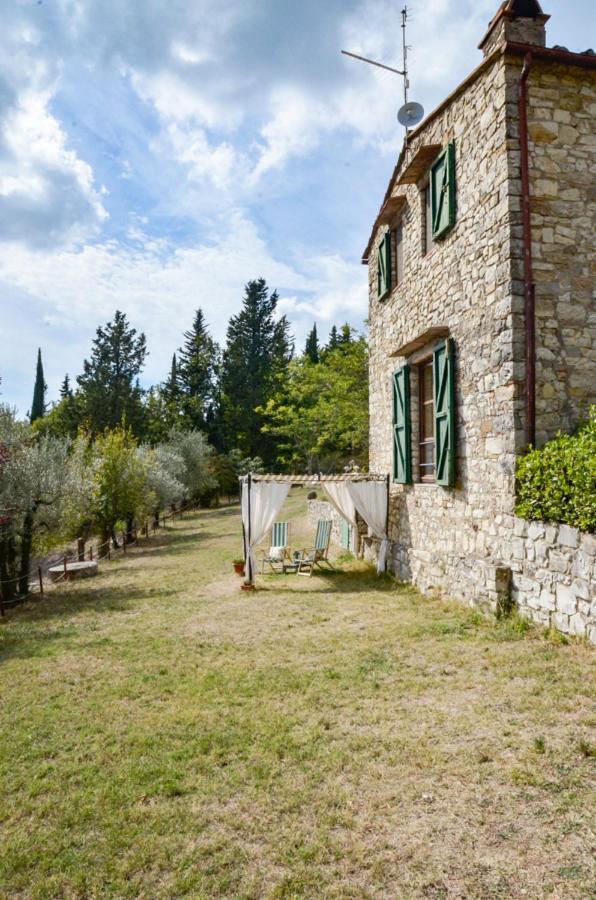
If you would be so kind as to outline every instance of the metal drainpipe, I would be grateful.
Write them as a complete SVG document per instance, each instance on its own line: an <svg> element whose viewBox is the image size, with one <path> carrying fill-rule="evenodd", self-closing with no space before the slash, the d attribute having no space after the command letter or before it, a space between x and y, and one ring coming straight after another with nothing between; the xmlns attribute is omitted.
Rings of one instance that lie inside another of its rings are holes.
<svg viewBox="0 0 596 900"><path fill-rule="evenodd" d="M535 447L536 417L535 403L536 397L536 347L535 324L535 287L533 279L531 209L529 174L528 126L527 117L528 96L527 85L533 60L532 54L528 52L525 57L519 85L519 110L520 156L522 196L523 257L524 265L524 307L525 329L525 362L526 366L525 391L526 443Z"/></svg>

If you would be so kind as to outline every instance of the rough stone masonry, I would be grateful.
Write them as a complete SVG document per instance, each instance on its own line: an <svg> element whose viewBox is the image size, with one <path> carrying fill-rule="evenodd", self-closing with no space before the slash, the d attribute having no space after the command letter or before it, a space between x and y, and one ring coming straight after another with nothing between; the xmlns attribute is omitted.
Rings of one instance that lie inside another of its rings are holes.
<svg viewBox="0 0 596 900"><path fill-rule="evenodd" d="M526 445L525 391L527 382L524 253L528 248L523 229L519 94L523 65L527 63L527 124L536 341L535 358L535 427L538 446L562 430L572 430L596 401L596 314L594 294L596 199L596 56L545 47L545 17L538 3L508 1L500 8L480 46L485 56L478 67L410 136L398 162L364 256L370 272L370 471L394 471L395 442L408 442L409 476L392 484L390 508L391 565L397 576L426 590L438 588L467 602L497 604L511 598L529 615L543 623L596 640L596 566L594 538L561 526L525 522L515 517L515 460ZM435 347L450 337L453 346L454 478L447 487L437 483L423 463L440 434L433 434L427 410L437 403L437 383L424 376ZM438 186L426 192L438 154L451 144L454 173L440 173L445 204L453 191L453 223L436 239L432 232L444 211ZM394 373L408 366L408 425L398 435Z"/></svg>

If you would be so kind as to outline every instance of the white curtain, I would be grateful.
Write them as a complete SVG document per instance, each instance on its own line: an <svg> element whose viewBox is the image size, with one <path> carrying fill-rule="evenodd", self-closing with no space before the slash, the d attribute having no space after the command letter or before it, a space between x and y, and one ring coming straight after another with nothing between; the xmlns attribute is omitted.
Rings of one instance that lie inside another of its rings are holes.
<svg viewBox="0 0 596 900"><path fill-rule="evenodd" d="M353 501L348 490L348 482L321 482L328 496L331 503L343 518L344 518L355 528L357 528L356 509Z"/></svg>
<svg viewBox="0 0 596 900"><path fill-rule="evenodd" d="M381 541L376 570L380 573L385 570L389 542L386 530L387 500L387 485L385 481L365 482L337 481L339 482L321 482L334 508L357 529L356 512L362 517L369 527L374 537Z"/></svg>
<svg viewBox="0 0 596 900"><path fill-rule="evenodd" d="M386 527L387 517L388 487L386 481L364 482L350 482L345 482L350 497L358 513L365 521L369 527L374 537L381 541L377 563L377 573L385 571L389 542Z"/></svg>
<svg viewBox="0 0 596 900"><path fill-rule="evenodd" d="M289 483L266 482L262 481L252 482L249 489L248 480L244 479L242 486L242 520L244 528L246 577L248 581L253 582L256 572L256 558L255 551L257 546L271 527L288 494L290 487Z"/></svg>

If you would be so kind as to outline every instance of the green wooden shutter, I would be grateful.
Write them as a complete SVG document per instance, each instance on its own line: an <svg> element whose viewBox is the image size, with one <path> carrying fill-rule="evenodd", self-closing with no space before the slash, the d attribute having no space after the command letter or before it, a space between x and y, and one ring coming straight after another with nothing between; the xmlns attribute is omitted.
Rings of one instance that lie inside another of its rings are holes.
<svg viewBox="0 0 596 900"><path fill-rule="evenodd" d="M455 162L455 149L454 144L450 142L441 153L431 167L431 179L432 234L434 240L443 237L453 228L456 218Z"/></svg>
<svg viewBox="0 0 596 900"><path fill-rule="evenodd" d="M411 427L410 404L410 367L406 365L393 374L393 478L396 483L411 483L412 478L411 469Z"/></svg>
<svg viewBox="0 0 596 900"><path fill-rule="evenodd" d="M377 258L377 278L378 298L380 299L384 297L390 289L391 285L391 235L388 230L384 236L378 247Z"/></svg>
<svg viewBox="0 0 596 900"><path fill-rule="evenodd" d="M436 481L439 485L452 487L455 483L455 439L455 397L454 344L452 339L448 339L434 349L433 356L435 432L435 457Z"/></svg>

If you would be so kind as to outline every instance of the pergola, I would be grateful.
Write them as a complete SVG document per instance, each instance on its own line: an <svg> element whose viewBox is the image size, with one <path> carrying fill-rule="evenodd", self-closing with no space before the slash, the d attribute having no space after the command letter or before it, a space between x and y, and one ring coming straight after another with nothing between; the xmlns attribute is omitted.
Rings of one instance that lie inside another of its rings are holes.
<svg viewBox="0 0 596 900"><path fill-rule="evenodd" d="M357 528L356 514L366 522L373 536L381 542L377 566L378 573L385 571L388 546L389 500L390 476L385 474L350 472L351 473L324 475L320 473L309 475L265 474L250 473L240 478L246 583L254 584L256 572L255 549L271 527L288 494L291 485L322 485L331 504L351 524Z"/></svg>

